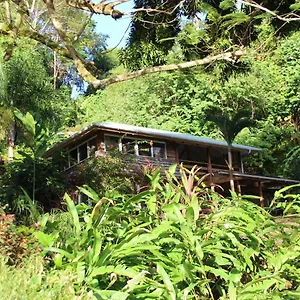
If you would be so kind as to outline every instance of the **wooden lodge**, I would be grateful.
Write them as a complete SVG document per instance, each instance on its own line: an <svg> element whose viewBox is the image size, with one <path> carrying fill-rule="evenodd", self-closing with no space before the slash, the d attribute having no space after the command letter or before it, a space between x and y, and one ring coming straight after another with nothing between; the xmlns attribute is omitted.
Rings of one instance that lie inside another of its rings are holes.
<svg viewBox="0 0 300 300"><path fill-rule="evenodd" d="M71 169L74 165L82 162L94 155L100 159L110 151L118 151L130 155L135 164L140 165L145 165L149 164L162 169L167 169L170 165L182 163L186 168L190 168L195 165L201 167L200 172L204 174L210 174L206 179L205 183L209 186L221 186L225 192L229 190L229 183L230 179L227 160L227 154L228 148L226 142L209 138L180 133L121 124L108 122L102 123L93 123L55 146L46 152L45 157L50 157L56 152L64 150L68 152L68 158L67 169ZM232 144L233 170L233 178L237 192L245 194L256 195L260 197L260 203L262 206L267 205L275 190L287 185L291 185L299 182L294 180L275 177L269 177L251 174L248 174L244 168L243 163L244 158L260 151L262 149L238 144Z"/></svg>

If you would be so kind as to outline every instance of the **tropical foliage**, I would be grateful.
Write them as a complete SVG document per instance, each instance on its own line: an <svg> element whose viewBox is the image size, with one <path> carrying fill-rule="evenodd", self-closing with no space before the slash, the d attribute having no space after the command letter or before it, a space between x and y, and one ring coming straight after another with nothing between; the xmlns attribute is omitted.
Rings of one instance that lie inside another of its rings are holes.
<svg viewBox="0 0 300 300"><path fill-rule="evenodd" d="M89 197L93 207L82 203L76 206L66 193L65 198L69 213L49 214L41 216L38 230L33 234L43 246L43 253L50 263L44 276L49 276L49 281L56 274L70 274L70 292L92 298L117 299L249 299L259 295L260 299L296 299L299 295L299 219L290 217L291 213L299 212L299 195L288 193L288 188L277 193L271 208L280 207L284 212L284 217L274 218L265 210L233 194L231 200L223 198L202 187L202 179L195 176L196 168L188 173L181 169L182 179L176 179L173 174L175 169L173 166L167 174L167 180L162 181L159 171L149 176L150 182L149 190L134 196L126 195L109 198L100 198L94 191L87 187L80 190ZM38 272L37 279L40 283L42 274ZM291 201L287 203L281 202L282 198ZM12 272L3 265L5 272ZM48 287L40 286L43 290Z"/></svg>
<svg viewBox="0 0 300 300"><path fill-rule="evenodd" d="M203 178L198 178L196 167L189 172L181 170L181 181L174 177L174 167L163 177L158 171L139 178L119 175L126 168L122 157L107 157L100 160L90 160L69 170L69 178L64 172L65 156L43 158L45 148L92 121L111 121L225 139L230 147L232 141L262 148L261 152L247 159L245 168L250 172L299 179L300 127L299 1L160 1L136 0L126 48L106 50L106 36L97 32L93 15L98 14L118 19L126 15L117 7L122 1L103 0L98 3L77 1L6 1L0 2L0 291L3 299L74 299L289 299L300 299L299 248L299 186L288 187L276 192L270 208L262 209L251 202L253 195L245 199L232 192L229 200L203 187ZM85 201L77 205L72 201L74 189ZM133 183L138 183L143 192L132 196ZM245 110L248 118L240 118ZM220 130L208 118L219 124Z"/></svg>

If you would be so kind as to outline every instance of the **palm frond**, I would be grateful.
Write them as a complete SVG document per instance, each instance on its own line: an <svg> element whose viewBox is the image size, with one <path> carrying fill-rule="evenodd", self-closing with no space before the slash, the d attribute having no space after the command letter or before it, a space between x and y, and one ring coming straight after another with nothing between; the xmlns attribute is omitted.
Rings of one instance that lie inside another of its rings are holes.
<svg viewBox="0 0 300 300"><path fill-rule="evenodd" d="M224 139L225 139L229 146L231 145L238 134L242 129L255 126L256 121L250 118L250 113L245 110L241 110L237 112L234 116L230 117L230 115L220 109L217 108L207 111L206 118L209 121L213 122L219 129Z"/></svg>

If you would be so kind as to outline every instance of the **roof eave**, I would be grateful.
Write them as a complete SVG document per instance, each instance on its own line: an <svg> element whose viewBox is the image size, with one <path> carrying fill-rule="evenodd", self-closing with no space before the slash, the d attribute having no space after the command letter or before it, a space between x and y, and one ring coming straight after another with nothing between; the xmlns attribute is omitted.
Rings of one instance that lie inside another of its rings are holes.
<svg viewBox="0 0 300 300"><path fill-rule="evenodd" d="M125 133L136 134L168 140L190 144L194 144L225 149L229 148L226 143L227 142L215 140L208 138L204 138L191 135L187 134L185 138L184 136L185 134L178 133L165 131L156 129L151 129L140 127L122 124L106 122L102 123L94 122L84 128L60 143L45 152L44 157L50 157L54 153L59 150L94 130L102 129L106 129L112 131L116 131L120 133ZM232 144L232 149L243 153L249 155L253 152L258 152L262 149L253 147L236 144Z"/></svg>

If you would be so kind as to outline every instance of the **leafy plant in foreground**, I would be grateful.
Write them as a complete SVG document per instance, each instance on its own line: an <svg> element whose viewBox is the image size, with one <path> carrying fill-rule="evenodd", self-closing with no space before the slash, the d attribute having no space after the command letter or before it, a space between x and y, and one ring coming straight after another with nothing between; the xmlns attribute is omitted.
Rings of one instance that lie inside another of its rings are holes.
<svg viewBox="0 0 300 300"><path fill-rule="evenodd" d="M163 181L158 171L151 175L151 184L150 189L132 197L126 196L113 199L101 198L92 190L87 187L81 189L94 204L94 208L83 204L75 206L71 199L65 194L69 214L73 220L69 236L61 236L60 231L47 229L51 224L49 215L41 219L41 231L35 235L45 247L43 251L52 257L53 267L59 269L66 269L77 273L77 289L86 284L95 297L101 299L229 299L296 299L300 293L300 258L299 225L277 223L267 211L248 201L235 197L231 199L224 199L202 187L201 181L194 172L186 175L182 170L183 181L174 178L175 167L172 167ZM209 209L210 213L205 215L202 211L204 207ZM200 185L188 185L193 180Z"/></svg>

